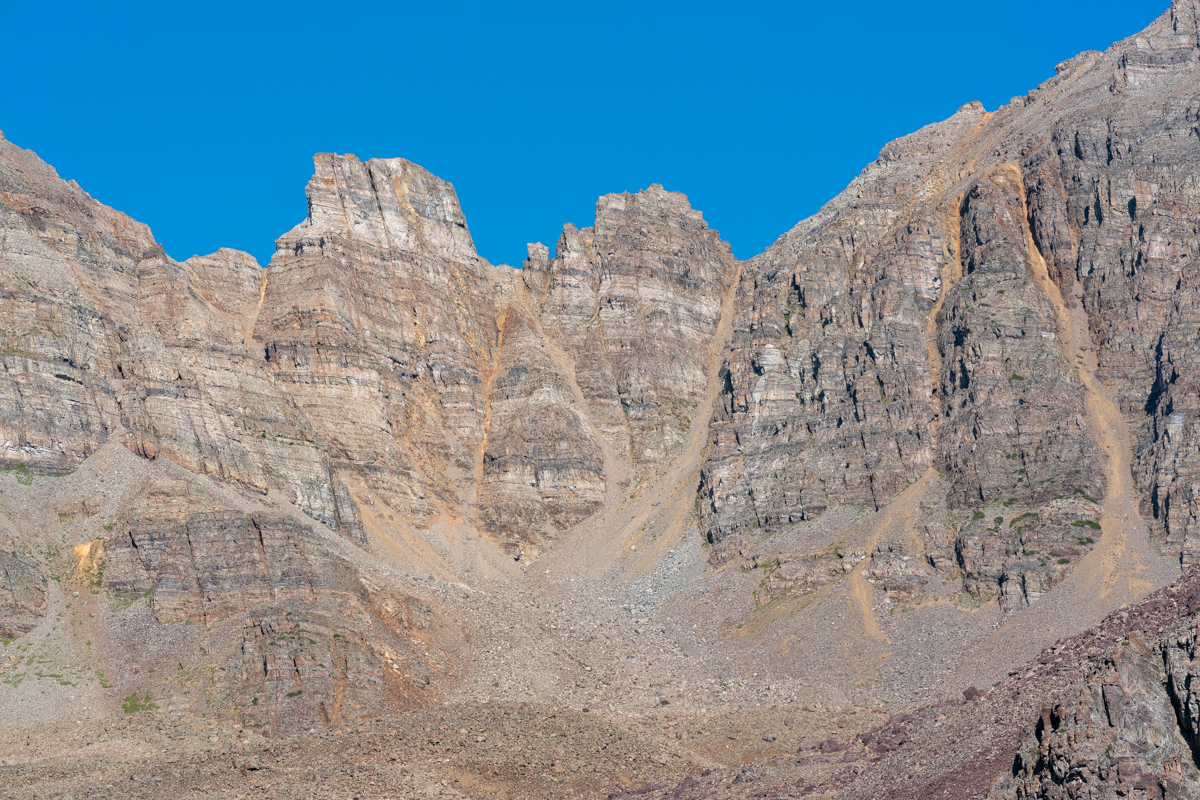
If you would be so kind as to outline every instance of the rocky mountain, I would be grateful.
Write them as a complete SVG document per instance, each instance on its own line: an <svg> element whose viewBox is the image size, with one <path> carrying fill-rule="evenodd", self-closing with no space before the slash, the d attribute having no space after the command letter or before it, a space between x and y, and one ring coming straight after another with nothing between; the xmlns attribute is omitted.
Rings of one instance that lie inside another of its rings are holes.
<svg viewBox="0 0 1200 800"><path fill-rule="evenodd" d="M41 736L66 720L93 719L101 753L113 714L168 720L172 742L217 742L246 781L251 749L282 736L301 751L335 736L359 759L416 734L428 740L406 754L424 769L373 777L418 796L561 796L561 780L582 795L628 790L647 796L802 796L1191 797L1200 778L1194 594L1200 548L1200 360L1194 256L1200 243L1200 5L1180 0L1139 35L1062 63L1042 86L990 113L978 103L886 146L840 196L744 263L681 195L660 187L599 198L592 227L565 226L554 250L533 243L520 270L478 256L453 186L407 160L317 154L304 221L279 238L269 266L231 249L176 262L141 224L95 200L36 156L0 137L0 712ZM22 754L0 752L0 774L32 787L60 758L28 735ZM291 797L314 779L292 772L255 790ZM574 721L551 734L530 719L559 712ZM235 739L207 738L208 720L237 727ZM401 738L373 740L367 722Z"/></svg>
<svg viewBox="0 0 1200 800"><path fill-rule="evenodd" d="M1068 526L1089 514L1074 498L1109 500L1130 469L1111 463L1132 448L1138 510L1174 557L1192 563L1186 478L1187 408L1166 397L1184 389L1169 361L1187 337L1188 271L1196 240L1194 175L1196 20L1190 4L1176 4L1159 24L1103 54L1088 52L1057 66L1055 78L994 112L969 103L951 118L888 145L843 194L750 262L741 277L725 394L713 426L713 448L704 466L702 526L713 543L754 529L777 530L842 503L880 508L931 465L950 481L949 508L973 515L948 530L926 532L929 559L963 572L972 595L998 594L1006 609L1026 605L1062 579L1061 559L1076 560L1093 545ZM1161 414L1178 426L1170 439Z"/></svg>

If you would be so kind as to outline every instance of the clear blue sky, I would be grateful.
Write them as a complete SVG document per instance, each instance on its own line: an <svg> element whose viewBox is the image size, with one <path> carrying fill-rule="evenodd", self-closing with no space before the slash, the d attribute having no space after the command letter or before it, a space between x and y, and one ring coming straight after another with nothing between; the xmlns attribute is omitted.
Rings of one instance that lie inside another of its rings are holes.
<svg viewBox="0 0 1200 800"><path fill-rule="evenodd" d="M455 183L479 252L494 263L520 264L528 240L553 247L563 222L590 225L598 195L659 184L685 193L742 258L752 257L842 189L889 140L952 114L962 103L978 98L990 110L1052 76L1056 62L1140 31L1167 8L1168 0L952 2L711 2L422 3L115 3L0 0L5 77L0 95L0 127L11 141L33 150L100 200L149 224L170 255L178 259L228 246L250 251L265 265L276 238L302 219L314 151L352 152L361 158L403 156Z"/></svg>

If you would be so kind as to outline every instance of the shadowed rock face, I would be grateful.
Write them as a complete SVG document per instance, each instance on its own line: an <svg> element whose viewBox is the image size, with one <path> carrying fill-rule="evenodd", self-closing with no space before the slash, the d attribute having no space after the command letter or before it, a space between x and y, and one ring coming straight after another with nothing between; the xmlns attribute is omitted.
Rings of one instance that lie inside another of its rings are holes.
<svg viewBox="0 0 1200 800"><path fill-rule="evenodd" d="M1200 696L1200 663L1196 662L1198 626L1193 625L1164 640L1148 642L1138 635L1130 636L1089 673L1075 695L1044 709L1014 767L1016 796L1024 798L1082 798L1130 796L1193 797L1200 795Z"/></svg>

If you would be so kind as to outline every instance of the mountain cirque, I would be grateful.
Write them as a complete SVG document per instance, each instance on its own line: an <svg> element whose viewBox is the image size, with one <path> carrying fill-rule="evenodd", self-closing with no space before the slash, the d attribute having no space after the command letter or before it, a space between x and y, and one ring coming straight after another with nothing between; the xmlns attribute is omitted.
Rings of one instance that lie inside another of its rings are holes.
<svg viewBox="0 0 1200 800"><path fill-rule="evenodd" d="M1196 640L1200 546L1200 404L1196 253L1200 240L1200 11L1181 0L1141 34L1058 65L1055 77L992 113L968 103L951 118L889 144L845 191L754 259L740 263L684 196L658 187L600 198L593 227L565 226L554 251L533 243L521 271L478 257L453 187L407 160L319 154L307 190L309 218L281 237L268 268L232 249L175 262L140 224L96 201L32 154L0 138L0 710L13 724L0 734L0 783L10 796L525 796L1200 797Z"/></svg>

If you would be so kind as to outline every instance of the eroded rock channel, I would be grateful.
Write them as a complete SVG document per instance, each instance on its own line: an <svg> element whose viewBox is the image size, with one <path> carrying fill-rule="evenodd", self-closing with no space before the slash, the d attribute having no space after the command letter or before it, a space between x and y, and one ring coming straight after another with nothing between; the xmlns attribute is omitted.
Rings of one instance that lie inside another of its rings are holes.
<svg viewBox="0 0 1200 800"><path fill-rule="evenodd" d="M1197 796L1196 652L1200 437L1195 256L1200 238L1200 25L1195 2L1180 0L1137 36L1063 62L1043 85L989 113L978 102L887 146L838 197L744 263L681 194L660 187L600 197L592 226L565 225L553 251L535 242L520 270L479 257L453 186L407 160L317 154L304 221L280 237L268 266L232 249L176 262L142 225L62 179L33 153L0 137L0 706L0 792L9 796L532 797L1023 797Z"/></svg>

